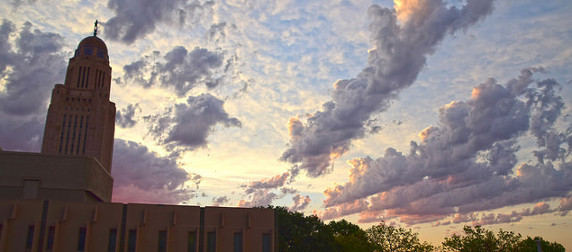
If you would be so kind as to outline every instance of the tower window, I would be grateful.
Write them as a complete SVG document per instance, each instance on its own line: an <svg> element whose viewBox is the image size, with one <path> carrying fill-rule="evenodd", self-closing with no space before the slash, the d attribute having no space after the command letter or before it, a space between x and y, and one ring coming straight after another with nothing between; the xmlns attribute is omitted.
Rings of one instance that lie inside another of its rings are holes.
<svg viewBox="0 0 572 252"><path fill-rule="evenodd" d="M75 114L74 121L72 136L71 148L70 151L72 155L74 152L74 147L76 135L77 123L78 116L76 115Z"/></svg>
<svg viewBox="0 0 572 252"><path fill-rule="evenodd" d="M80 118L80 123L78 133L78 141L77 143L76 154L79 154L80 152L80 144L82 140L82 135L83 121L83 117L84 119L83 114Z"/></svg>
<svg viewBox="0 0 572 252"><path fill-rule="evenodd" d="M59 148L59 154L63 153L62 152L63 138L65 129L66 115L63 115L62 125L60 137Z"/></svg>
<svg viewBox="0 0 572 252"><path fill-rule="evenodd" d="M77 80L76 87L79 88L80 81L81 75L82 77L83 67L80 66L79 69L78 76Z"/></svg>
<svg viewBox="0 0 572 252"><path fill-rule="evenodd" d="M89 116L86 116L86 120L84 136L83 147L82 154L85 154L87 139L88 126L89 120Z"/></svg>
<svg viewBox="0 0 572 252"><path fill-rule="evenodd" d="M68 153L69 137L71 126L71 120L68 120L67 132L66 136L66 140L65 143L66 141L65 147L64 154L67 154Z"/></svg>
<svg viewBox="0 0 572 252"><path fill-rule="evenodd" d="M89 77L90 71L90 67L87 68L87 73L85 81L85 83L84 87L87 88L88 88L89 84Z"/></svg>

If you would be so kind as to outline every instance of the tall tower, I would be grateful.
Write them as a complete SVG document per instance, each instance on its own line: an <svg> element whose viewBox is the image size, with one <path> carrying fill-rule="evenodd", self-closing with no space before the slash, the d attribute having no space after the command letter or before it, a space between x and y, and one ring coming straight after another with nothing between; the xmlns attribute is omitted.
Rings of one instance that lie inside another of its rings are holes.
<svg viewBox="0 0 572 252"><path fill-rule="evenodd" d="M109 100L110 95L111 77L112 70L109 64L109 58L106 44L97 36L97 21L93 36L86 37L79 44L75 52L74 57L70 59L64 84L56 84L52 92L51 102L48 110L42 147L42 154L48 154L95 157L107 171L111 172L114 136L115 117L116 111L115 104Z"/></svg>

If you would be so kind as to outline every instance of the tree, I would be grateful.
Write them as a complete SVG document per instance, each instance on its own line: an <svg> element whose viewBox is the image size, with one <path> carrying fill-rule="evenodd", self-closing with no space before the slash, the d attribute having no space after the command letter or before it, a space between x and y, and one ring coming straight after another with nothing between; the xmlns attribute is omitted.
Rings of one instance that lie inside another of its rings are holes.
<svg viewBox="0 0 572 252"><path fill-rule="evenodd" d="M342 219L340 222L332 221L328 224L334 236L334 238L337 244L338 251L345 252L369 252L373 251L373 245L369 242L368 238L367 233L358 226L347 221Z"/></svg>
<svg viewBox="0 0 572 252"><path fill-rule="evenodd" d="M435 247L425 242L421 243L418 238L418 234L411 231L411 229L398 228L388 225L382 222L378 225L373 226L366 231L370 242L373 244L375 251L384 252L395 252L424 251L431 251L435 250Z"/></svg>
<svg viewBox="0 0 572 252"><path fill-rule="evenodd" d="M464 236L462 236L455 234L449 238L445 238L443 245L443 249L450 251L470 252L485 251L490 252L494 251L498 251L498 241L493 232L485 229L480 226L475 226L474 228L470 226L463 227ZM504 248L508 251L514 251L514 248Z"/></svg>
<svg viewBox="0 0 572 252"><path fill-rule="evenodd" d="M474 252L479 252L483 251L490 252L512 252L510 251L519 252L536 252L537 250L536 240L540 240L543 252L554 251L565 251L564 247L557 243L550 243L539 237L533 239L529 237L523 241L520 234L516 234L510 231L503 231L502 229L495 235L492 231L484 229L480 226L465 226L463 229L464 235L458 235L456 234L449 238L445 238L445 240L442 244L445 251Z"/></svg>
<svg viewBox="0 0 572 252"><path fill-rule="evenodd" d="M276 207L271 206L267 207L274 210L276 218L278 231L278 251L284 252L293 251L299 252L310 251L338 251L338 247L335 241L333 233L327 224L326 226L316 215L311 215L306 217L301 213L288 211L285 207Z"/></svg>
<svg viewBox="0 0 572 252"><path fill-rule="evenodd" d="M523 240L519 243L518 247L518 251L525 252L537 252L537 242L535 241L540 241L541 247L543 252L564 252L566 251L564 247L560 244L555 242L550 243L550 242L544 240L540 237L535 237L534 239L530 237L526 237L528 238Z"/></svg>

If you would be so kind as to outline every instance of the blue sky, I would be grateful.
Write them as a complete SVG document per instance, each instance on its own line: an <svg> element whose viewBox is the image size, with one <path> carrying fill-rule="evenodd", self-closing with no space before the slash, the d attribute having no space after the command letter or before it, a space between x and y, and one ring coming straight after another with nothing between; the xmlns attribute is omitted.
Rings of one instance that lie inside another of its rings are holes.
<svg viewBox="0 0 572 252"><path fill-rule="evenodd" d="M99 35L109 48L114 81L111 93L118 110L113 174L115 178L114 201L235 206L281 205L309 214L315 213L326 220L345 218L366 228L382 220L411 227L424 239L435 242L469 224L479 223L557 241L569 248L572 201L571 119L572 75L569 70L572 57L572 18L568 18L572 5L567 1L494 1L491 8L486 1L404 1L396 14L393 1L192 1L166 0L92 1L17 0L0 2L2 21L0 52L0 115L0 147L5 150L39 151L51 87L56 83L63 83L68 59L81 39L91 35L95 18L101 22Z"/></svg>

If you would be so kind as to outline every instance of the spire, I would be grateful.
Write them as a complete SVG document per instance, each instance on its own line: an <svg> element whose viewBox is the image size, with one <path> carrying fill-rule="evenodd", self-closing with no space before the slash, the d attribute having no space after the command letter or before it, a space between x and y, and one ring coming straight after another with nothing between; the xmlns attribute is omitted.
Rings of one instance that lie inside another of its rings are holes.
<svg viewBox="0 0 572 252"><path fill-rule="evenodd" d="M94 31L94 36L97 36L97 32L98 20L95 20Z"/></svg>

